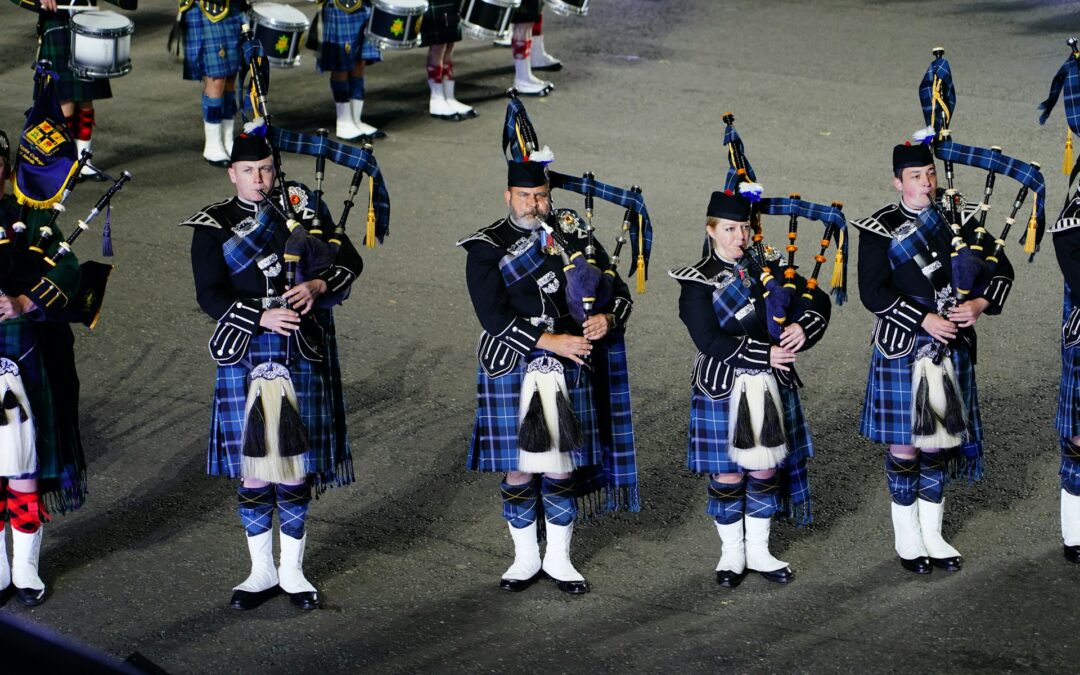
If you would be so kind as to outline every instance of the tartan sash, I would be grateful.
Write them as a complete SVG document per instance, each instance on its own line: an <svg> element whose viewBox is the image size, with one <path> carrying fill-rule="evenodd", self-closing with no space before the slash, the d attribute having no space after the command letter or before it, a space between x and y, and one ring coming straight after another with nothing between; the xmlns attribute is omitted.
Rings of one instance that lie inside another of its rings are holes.
<svg viewBox="0 0 1080 675"><path fill-rule="evenodd" d="M508 253L499 261L499 266L504 282L508 287L524 278L529 276L544 263L546 255L541 248L541 230L536 230L524 239L523 250L518 251L518 244L514 244L508 247Z"/></svg>
<svg viewBox="0 0 1080 675"><path fill-rule="evenodd" d="M255 216L257 226L251 231L245 234L235 233L222 245L225 261L232 275L238 274L251 265L271 241L274 231L275 217L271 209L258 209Z"/></svg>
<svg viewBox="0 0 1080 675"><path fill-rule="evenodd" d="M751 289L741 283L738 275L740 268L736 267L733 272L725 274L716 282L717 286L712 294L712 304L720 325L725 331L736 334L743 333L739 319L740 310L749 307L752 299Z"/></svg>
<svg viewBox="0 0 1080 675"><path fill-rule="evenodd" d="M931 207L925 209L919 214L910 231L903 231L903 227L891 233L892 237L887 254L891 268L895 270L910 261L917 255L930 251L933 246L932 242L939 238L949 239L949 228L936 208Z"/></svg>

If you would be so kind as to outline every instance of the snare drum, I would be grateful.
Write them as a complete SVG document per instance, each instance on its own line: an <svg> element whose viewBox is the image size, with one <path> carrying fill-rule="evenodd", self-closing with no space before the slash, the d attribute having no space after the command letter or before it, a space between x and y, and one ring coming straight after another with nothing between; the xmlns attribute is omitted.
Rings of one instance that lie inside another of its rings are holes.
<svg viewBox="0 0 1080 675"><path fill-rule="evenodd" d="M84 79L121 77L131 71L130 42L134 27L133 21L120 14L110 11L85 11L72 15L70 24L71 44L70 69L77 78Z"/></svg>
<svg viewBox="0 0 1080 675"><path fill-rule="evenodd" d="M510 29L510 22L515 9L520 6L522 0L466 0L463 10L461 22L462 32L470 37L480 40L494 40L507 34Z"/></svg>
<svg viewBox="0 0 1080 675"><path fill-rule="evenodd" d="M545 0L545 5L550 8L553 12L562 16L577 15L583 16L588 14L588 10L589 0Z"/></svg>
<svg viewBox="0 0 1080 675"><path fill-rule="evenodd" d="M380 47L386 49L406 49L420 46L421 42L420 27L423 14L428 10L429 4L427 0L374 0L366 33L367 37Z"/></svg>
<svg viewBox="0 0 1080 675"><path fill-rule="evenodd" d="M251 5L255 39L260 43L271 67L288 68L299 66L301 62L300 49L303 42L302 37L311 24L301 11L288 5L271 2L258 2Z"/></svg>

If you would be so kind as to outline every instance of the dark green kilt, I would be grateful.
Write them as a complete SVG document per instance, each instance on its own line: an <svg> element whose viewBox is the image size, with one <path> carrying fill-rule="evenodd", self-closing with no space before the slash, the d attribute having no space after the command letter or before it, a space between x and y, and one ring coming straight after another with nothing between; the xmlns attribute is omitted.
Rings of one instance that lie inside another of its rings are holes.
<svg viewBox="0 0 1080 675"><path fill-rule="evenodd" d="M77 79L69 67L71 52L71 35L68 25L67 12L63 13L43 13L39 15L38 29L39 43L38 60L45 59L51 62L54 71L58 74L57 92L60 101L90 101L112 98L110 82L107 78L96 78L89 80Z"/></svg>

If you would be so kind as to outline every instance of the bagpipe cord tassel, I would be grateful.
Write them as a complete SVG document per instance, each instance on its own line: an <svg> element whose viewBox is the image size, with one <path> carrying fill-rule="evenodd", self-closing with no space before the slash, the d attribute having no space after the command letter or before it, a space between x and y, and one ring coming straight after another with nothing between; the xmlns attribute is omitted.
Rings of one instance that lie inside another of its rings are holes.
<svg viewBox="0 0 1080 675"><path fill-rule="evenodd" d="M842 229L838 234L837 250L834 262L834 267L830 281L830 286L834 294L839 292L844 294L846 300L844 267L845 263L843 252L843 246L845 234Z"/></svg>
<svg viewBox="0 0 1080 675"><path fill-rule="evenodd" d="M113 249L111 235L111 203L106 208L105 220L102 231L102 255L105 257L113 257Z"/></svg>
<svg viewBox="0 0 1080 675"><path fill-rule="evenodd" d="M374 202L374 178L369 175L369 197L366 226L365 241L366 248L373 249L376 245L375 226L376 224Z"/></svg>
<svg viewBox="0 0 1080 675"><path fill-rule="evenodd" d="M1067 127L1067 133L1064 150L1064 155L1062 169L1062 173L1065 175L1070 175L1070 172L1073 165L1073 144L1071 128Z"/></svg>
<svg viewBox="0 0 1080 675"><path fill-rule="evenodd" d="M1027 226L1026 234L1023 251L1030 255L1036 252L1037 213L1038 199L1038 195L1036 194L1033 199L1032 210Z"/></svg>
<svg viewBox="0 0 1080 675"><path fill-rule="evenodd" d="M645 246L643 217L639 212L638 217L638 246L639 250L636 263L636 292L643 295L646 291L646 282L645 259L644 252Z"/></svg>

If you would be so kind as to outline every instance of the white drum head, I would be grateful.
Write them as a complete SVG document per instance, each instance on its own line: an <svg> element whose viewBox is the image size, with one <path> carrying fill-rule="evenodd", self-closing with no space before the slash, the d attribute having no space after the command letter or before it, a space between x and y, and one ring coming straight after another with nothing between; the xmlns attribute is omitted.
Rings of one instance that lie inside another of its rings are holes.
<svg viewBox="0 0 1080 675"><path fill-rule="evenodd" d="M126 17L116 12L108 11L88 11L75 14L71 17L71 21L80 29L88 29L82 32L91 33L103 33L122 34L128 29L133 28L133 22Z"/></svg>
<svg viewBox="0 0 1080 675"><path fill-rule="evenodd" d="M397 15L420 15L427 11L429 4L427 0L374 0L374 7L390 14Z"/></svg>
<svg viewBox="0 0 1080 675"><path fill-rule="evenodd" d="M294 29L305 30L309 27L310 23L306 17L300 10L287 5L271 2L258 2L251 6L257 23L280 29Z"/></svg>

